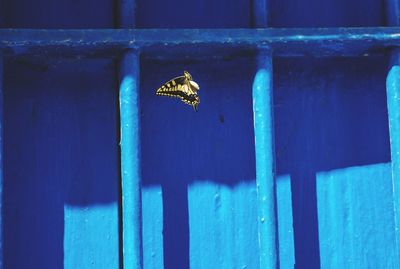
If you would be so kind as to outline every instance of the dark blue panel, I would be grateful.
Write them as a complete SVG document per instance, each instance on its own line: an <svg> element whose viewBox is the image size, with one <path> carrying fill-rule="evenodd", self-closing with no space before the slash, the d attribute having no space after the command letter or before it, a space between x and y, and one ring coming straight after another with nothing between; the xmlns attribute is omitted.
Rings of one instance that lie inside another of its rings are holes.
<svg viewBox="0 0 400 269"><path fill-rule="evenodd" d="M73 264L78 267L84 264L91 264L97 268L116 268L118 264L118 191L119 166L118 162L116 112L116 96L114 76L115 65L109 61L79 62L33 62L13 59L7 62L5 70L5 88L4 98L5 108L5 180L4 185L5 243L5 268L61 268L65 265ZM102 267L96 264L99 260L103 261ZM86 246L77 252L75 247ZM91 243L96 237L96 244Z"/></svg>
<svg viewBox="0 0 400 269"><path fill-rule="evenodd" d="M4 27L9 28L114 28L114 9L117 2L110 0L104 0L98 1L94 0L76 1L63 1L41 0L34 1L24 0L2 0L2 7Z"/></svg>
<svg viewBox="0 0 400 269"><path fill-rule="evenodd" d="M345 0L271 0L269 10L270 15L269 26L272 27L350 27L373 26L385 26L384 7L384 1L380 0L353 0L351 1Z"/></svg>
<svg viewBox="0 0 400 269"><path fill-rule="evenodd" d="M229 1L186 1L182 0L168 1L151 0L147 1L143 0L138 2L138 27L153 28L229 28L234 27L238 28L251 27L253 26L252 2L240 0L233 3ZM381 26L385 25L384 8L383 1L374 0L362 1L331 0L327 1L313 0L302 1L296 0L272 0L269 5L269 27L340 27Z"/></svg>
<svg viewBox="0 0 400 269"><path fill-rule="evenodd" d="M5 184L4 213L7 217L4 230L7 235L4 240L5 254L5 268L115 268L119 267L118 196L119 165L118 160L115 67L111 61L77 62L62 62L42 59L38 61L30 59L11 59L7 62L5 80L5 156ZM4 0L2 3L3 27L26 28L112 28L114 24L114 1L47 1Z"/></svg>
<svg viewBox="0 0 400 269"><path fill-rule="evenodd" d="M237 0L234 2L227 0L217 0L219 1L207 0L200 1L192 0L172 0L168 1L158 0L138 0L137 27L142 28L246 28L251 26L251 2L246 0Z"/></svg>
<svg viewBox="0 0 400 269"><path fill-rule="evenodd" d="M164 62L145 62L143 67L141 88L142 120L142 135L143 184L148 185L162 185L164 213L164 262L165 268L188 268L189 260L188 185L196 181L210 181L223 185L233 186L242 181L255 181L254 138L251 91L254 68L253 62L245 59L237 59L233 61L179 62L174 63ZM194 80L199 83L201 101L198 112L194 112L192 108L179 100L155 95L156 89L169 79L183 74L183 70L188 70L192 75Z"/></svg>
<svg viewBox="0 0 400 269"><path fill-rule="evenodd" d="M320 264L318 229L316 175L319 171L328 171L336 169L389 162L390 158L385 86L385 75L386 60L381 58L306 59L284 59L275 61L275 115L277 170L278 174L290 174L291 181L296 264L298 268L314 268ZM377 181L382 175L377 174Z"/></svg>

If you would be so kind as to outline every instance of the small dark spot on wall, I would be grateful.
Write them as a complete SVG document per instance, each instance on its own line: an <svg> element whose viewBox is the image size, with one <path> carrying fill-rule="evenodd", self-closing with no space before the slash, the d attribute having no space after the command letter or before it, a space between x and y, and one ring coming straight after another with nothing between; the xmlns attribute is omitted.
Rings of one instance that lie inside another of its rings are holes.
<svg viewBox="0 0 400 269"><path fill-rule="evenodd" d="M219 116L219 119L220 123L224 123L225 119L224 121L224 117L221 113Z"/></svg>

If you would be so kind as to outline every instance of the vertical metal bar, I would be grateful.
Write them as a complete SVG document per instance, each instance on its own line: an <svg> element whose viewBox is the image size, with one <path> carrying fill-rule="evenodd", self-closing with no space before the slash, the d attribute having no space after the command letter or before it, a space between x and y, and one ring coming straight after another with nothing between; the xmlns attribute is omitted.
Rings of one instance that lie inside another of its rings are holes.
<svg viewBox="0 0 400 269"><path fill-rule="evenodd" d="M136 24L136 0L119 0L119 25L118 23L119 28L135 28Z"/></svg>
<svg viewBox="0 0 400 269"><path fill-rule="evenodd" d="M4 253L3 246L4 245L3 238L4 240L3 233L3 217L4 219L3 212L3 178L4 172L3 159L4 161L3 155L4 151L3 144L3 126L4 122L3 117L3 105L4 85L4 81L3 77L4 77L3 61L4 59L2 55L2 52L0 50L0 269L4 268L3 267L3 251Z"/></svg>
<svg viewBox="0 0 400 269"><path fill-rule="evenodd" d="M120 73L121 77L119 90L120 108L121 139L120 143L121 147L122 205L122 220L123 268L128 269L135 269L142 268L141 207L141 185L140 152L139 111L139 63L138 54L132 51L125 54L122 59Z"/></svg>
<svg viewBox="0 0 400 269"><path fill-rule="evenodd" d="M274 148L273 109L272 62L272 54L269 48L260 48L257 58L257 70L253 84L253 102L254 124L256 155L256 179L257 185L258 219L259 247L260 255L260 268L278 268L278 246L277 242L278 238L276 223L276 202L275 179ZM268 4L267 0L253 0L254 28L263 28L267 27L268 21Z"/></svg>
<svg viewBox="0 0 400 269"><path fill-rule="evenodd" d="M400 4L398 0L385 0L385 6L386 20L387 26L399 26L400 24Z"/></svg>
<svg viewBox="0 0 400 269"><path fill-rule="evenodd" d="M4 107L3 99L4 93L4 59L2 51L0 49L0 269L3 269L4 259L4 238L3 234L4 230L3 219L4 218L3 211L3 186L4 164L3 166L4 160L4 156L3 158L4 150L3 142L4 124L4 119L3 115ZM0 27L5 27L4 22L4 15L2 11L3 10L3 2L4 1L0 0Z"/></svg>
<svg viewBox="0 0 400 269"><path fill-rule="evenodd" d="M269 0L253 0L252 8L253 14L253 24L254 28L266 28L268 24L268 10L267 1Z"/></svg>
<svg viewBox="0 0 400 269"><path fill-rule="evenodd" d="M140 152L139 91L139 70L140 66L139 57L139 52L135 51L129 51L123 55L120 67L120 79L119 98L120 102L121 148L122 211L122 261L124 269L137 269L142 268L143 261L142 246L142 208L141 185ZM119 28L134 28L136 16L136 0L119 0Z"/></svg>
<svg viewBox="0 0 400 269"><path fill-rule="evenodd" d="M277 238L276 215L275 178L274 158L273 119L273 102L272 79L272 59L270 51L267 49L259 51L258 62L258 69L253 82L253 101L256 162L257 202L258 200L258 225L260 256L260 268L278 268L278 253Z"/></svg>
<svg viewBox="0 0 400 269"><path fill-rule="evenodd" d="M389 131L390 137L391 157L392 180L394 196L395 232L397 253L400 258L399 248L400 238L399 222L400 220L400 60L400 52L392 52L391 57L391 62L386 82L387 102L389 121Z"/></svg>
<svg viewBox="0 0 400 269"><path fill-rule="evenodd" d="M390 146L391 150L391 158L392 178L394 203L395 231L396 247L398 258L398 262L400 262L400 250L399 246L400 240L400 186L400 49L396 49L391 52L390 59L389 69L386 82L387 100L389 123ZM400 4L398 0L385 0L386 10L387 26L400 26Z"/></svg>

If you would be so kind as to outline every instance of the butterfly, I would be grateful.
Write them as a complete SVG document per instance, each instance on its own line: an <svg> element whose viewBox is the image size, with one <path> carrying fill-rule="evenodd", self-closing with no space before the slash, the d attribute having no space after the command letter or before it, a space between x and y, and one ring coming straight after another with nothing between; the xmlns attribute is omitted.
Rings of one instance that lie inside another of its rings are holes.
<svg viewBox="0 0 400 269"><path fill-rule="evenodd" d="M200 99L197 92L200 88L198 84L193 81L192 77L188 71L184 71L184 75L174 78L167 82L157 89L156 94L157 95L165 96L174 97L180 98L184 103L192 106L195 111L198 111L198 106L200 102Z"/></svg>

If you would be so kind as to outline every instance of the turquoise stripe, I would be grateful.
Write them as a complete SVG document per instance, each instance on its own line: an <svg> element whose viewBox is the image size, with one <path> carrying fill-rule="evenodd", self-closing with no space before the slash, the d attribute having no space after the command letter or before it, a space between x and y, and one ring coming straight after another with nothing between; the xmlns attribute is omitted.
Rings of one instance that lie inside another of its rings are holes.
<svg viewBox="0 0 400 269"><path fill-rule="evenodd" d="M122 200L122 229L123 257L123 264L124 268L142 268L141 231L141 189L140 166L140 152L139 129L139 57L136 52L127 52L124 56L121 64L120 101L121 140L120 142L121 150Z"/></svg>
<svg viewBox="0 0 400 269"><path fill-rule="evenodd" d="M256 156L256 173L257 189L259 234L260 254L260 268L278 268L277 231L275 214L276 210L275 201L274 154L273 127L273 114L272 63L271 54L267 51L261 51L258 57L258 69L253 82L253 99L254 125Z"/></svg>

